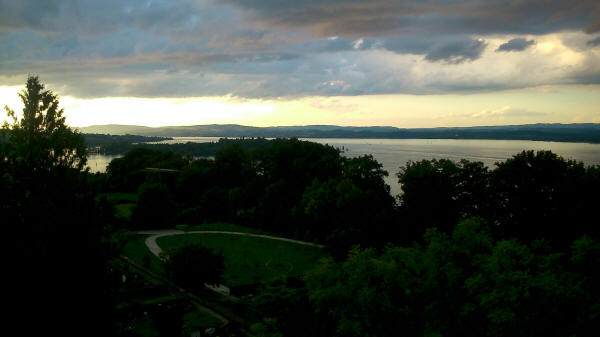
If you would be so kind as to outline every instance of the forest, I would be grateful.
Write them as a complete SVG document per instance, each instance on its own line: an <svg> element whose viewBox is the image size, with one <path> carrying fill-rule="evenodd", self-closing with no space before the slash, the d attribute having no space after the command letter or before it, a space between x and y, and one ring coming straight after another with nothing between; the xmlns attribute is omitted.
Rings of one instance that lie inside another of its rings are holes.
<svg viewBox="0 0 600 337"><path fill-rule="evenodd" d="M209 157L213 156L220 150L231 144L236 144L248 150L263 146L269 142L264 137L236 138L221 138L215 142L197 143L199 142L173 143L158 143L174 139L169 137L163 137L128 135L88 134L83 134L86 145L90 148L95 148L97 153L107 155L122 155L133 149L142 148L173 152L183 156L192 157Z"/></svg>
<svg viewBox="0 0 600 337"><path fill-rule="evenodd" d="M173 149L137 146L110 163L105 174L86 171L87 147L83 135L67 126L57 96L32 76L20 96L25 106L21 117L7 107L12 123L4 123L0 148L0 194L4 228L5 275L18 298L10 303L12 324L27 332L60 331L64 334L116 336L182 336L182 306L176 301L147 310L152 333L130 328L141 304L127 306L123 289L123 257L132 234L140 230L179 228L210 225L217 229L229 227L322 245L324 250L318 261L298 275L259 280L250 296L241 297L233 304L215 299L197 284L222 282L228 266L222 253L195 244L167 253L164 284L182 286L216 311L233 318L231 326L217 330L218 335L291 336L595 336L600 325L600 242L596 207L600 204L600 167L565 159L549 151L522 151L490 168L476 161L428 160L409 162L395 172L386 172L372 156L344 157L333 147L293 138L224 140L212 158L197 158ZM393 196L382 178L394 173L402 187L402 194ZM207 276L197 270L211 270Z"/></svg>

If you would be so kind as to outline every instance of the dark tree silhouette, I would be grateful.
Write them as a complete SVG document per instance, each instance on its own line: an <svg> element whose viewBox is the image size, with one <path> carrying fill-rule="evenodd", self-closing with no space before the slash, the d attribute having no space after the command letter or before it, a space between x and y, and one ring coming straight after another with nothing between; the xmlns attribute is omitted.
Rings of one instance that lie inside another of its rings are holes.
<svg viewBox="0 0 600 337"><path fill-rule="evenodd" d="M2 206L4 237L2 247L14 257L9 262L13 282L7 289L14 293L22 294L18 301L8 306L17 317L8 320L17 324L22 317L29 323L35 320L36 326L26 325L32 335L37 327L47 333L55 330L63 335L82 332L81 328L99 321L101 316L92 310L103 310L102 293L103 266L97 219L94 215L94 200L88 192L82 170L86 163L86 146L81 135L67 126L57 96L52 91L44 89L37 76L29 76L26 87L19 95L24 104L23 113L20 117L9 107L4 108L14 123L4 123L2 130L1 177L2 193L0 199ZM14 291L15 286L21 291Z"/></svg>
<svg viewBox="0 0 600 337"><path fill-rule="evenodd" d="M414 239L422 236L426 228L435 227L444 232L450 232L462 216L469 215L481 215L488 207L488 184L489 176L487 168L480 162L472 162L465 160L454 162L448 159L435 159L413 162L409 161L398 173L399 182L402 186L403 193L400 197L402 215L413 228L410 236Z"/></svg>
<svg viewBox="0 0 600 337"><path fill-rule="evenodd" d="M173 217L175 213L176 206L167 188L164 184L150 183L145 183L140 186L138 193L139 196L137 205L133 210L133 220L137 227L142 228L166 228L172 225Z"/></svg>
<svg viewBox="0 0 600 337"><path fill-rule="evenodd" d="M49 170L55 168L74 168L79 170L83 169L86 163L87 148L83 136L69 127L65 124L64 109L59 108L58 96L49 90L44 90L44 86L37 76L30 76L27 81L26 88L18 94L24 105L22 116L19 120L16 112L5 105L6 112L13 120L12 124L5 122L3 127L7 132L8 138L11 145L9 149L14 154L6 159L15 161L10 164L15 165L32 173L42 170Z"/></svg>
<svg viewBox="0 0 600 337"><path fill-rule="evenodd" d="M210 249L199 245L185 246L173 252L169 252L167 256L166 267L167 271L171 274L177 284L186 289L195 290L203 289L205 283L215 285L222 282L222 276L225 270L224 257Z"/></svg>
<svg viewBox="0 0 600 337"><path fill-rule="evenodd" d="M567 245L582 234L598 234L597 216L595 206L600 201L597 191L599 180L593 177L594 167L586 167L580 162L565 159L549 151L524 151L498 164L491 176L492 192L495 196L494 217L500 225L500 229L502 237L518 237L526 241L544 237L556 244ZM564 227L568 223L568 230Z"/></svg>
<svg viewBox="0 0 600 337"><path fill-rule="evenodd" d="M555 253L549 250L547 242L537 241L527 246L514 239L495 241L485 222L476 218L470 218L459 223L449 235L429 229L422 244L402 247L388 246L382 250L353 248L342 263L327 258L305 276L310 301L316 313L326 313L336 328L329 336L498 336L596 336L599 313L597 287L592 286L597 279L600 247L597 239L583 237L573 242L571 252ZM285 327L286 322L279 318L278 326ZM305 317L304 321L314 321L313 317ZM275 313L267 312L268 316L277 317Z"/></svg>

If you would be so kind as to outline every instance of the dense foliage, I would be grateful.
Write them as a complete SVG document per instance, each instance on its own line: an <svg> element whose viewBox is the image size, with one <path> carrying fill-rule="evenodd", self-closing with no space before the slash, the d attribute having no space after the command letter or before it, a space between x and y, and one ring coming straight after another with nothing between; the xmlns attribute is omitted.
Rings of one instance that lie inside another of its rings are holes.
<svg viewBox="0 0 600 337"><path fill-rule="evenodd" d="M67 127L56 96L32 76L20 96L25 106L21 119L7 107L13 123L5 124L0 135L0 204L6 229L3 244L8 256L19 256L8 264L13 289L21 285L25 299L9 305L14 312L47 319L42 326L48 330L81 330L81 326L96 327L95 332L106 335L127 335L132 313L122 309L120 318L113 317L116 307L113 301L125 279L106 264L108 256L117 257L122 248L123 231L101 240L110 229L161 229L219 221L231 222L284 236L326 244L330 256L304 277L281 279L262 285L256 295L247 300L263 320L251 325L253 335L302 336L591 336L600 322L600 294L598 290L600 263L599 229L595 209L600 203L600 168L565 159L548 151L525 151L491 168L472 161L428 160L407 163L397 174L403 193L395 199L383 179L388 174L372 156L345 158L333 147L295 139L222 140L211 145L184 145L178 153L171 151L178 146L136 147L110 163L106 174L85 172L86 146L81 135ZM198 285L221 282L224 269L223 257L196 245L170 254L166 275L187 288L198 289ZM149 315L159 332L181 335L181 308L176 301L157 307ZM115 219L116 204L123 202L121 211L131 210L130 216ZM213 151L214 158L194 158L198 151ZM68 310L54 310L55 302L68 306Z"/></svg>
<svg viewBox="0 0 600 337"><path fill-rule="evenodd" d="M593 205L599 204L600 168L565 159L547 151L524 151L490 169L482 163L464 160L457 162L445 159L410 162L399 170L398 176L403 192L395 201L382 179L388 174L372 156L348 158L329 146L293 139L272 140L266 145L250 151L234 143L217 152L214 159L188 160L174 153L145 149L136 149L111 162L107 170L110 190L135 192L144 182L165 185L164 197L171 196L174 203L174 222L192 225L203 222L226 221L327 244L336 255L343 256L353 243L380 248L387 243L406 244L420 240L429 227L449 234L461 219L478 216L493 224L492 233L496 239L517 238L526 242L545 237L554 247L566 247L575 239L585 234L598 235ZM138 223L138 227L161 227L150 222ZM567 234L563 228L563 223L571 223ZM165 170L148 170L156 167Z"/></svg>
<svg viewBox="0 0 600 337"><path fill-rule="evenodd" d="M325 243L332 257L302 279L279 280L263 286L251 303L266 318L251 327L255 335L375 336L412 335L483 336L587 336L598 321L599 294L593 285L598 277L598 229L594 205L600 204L600 168L565 159L547 151L524 151L490 169L478 161L425 160L407 163L397 174L403 192L395 200L382 179L388 174L372 156L348 158L332 147L294 139L277 139L251 151L235 143L220 150L213 159L186 160L172 153L138 149L111 163L108 174L112 189L130 190L151 184L162 191L154 193L154 206L146 207L141 187L138 209L148 214L174 200L173 223L158 224L156 215L141 222L139 217L133 217L133 227L146 228L185 223L191 225L204 222L227 221L301 239ZM166 168L173 171L147 171L148 167Z"/></svg>
<svg viewBox="0 0 600 337"><path fill-rule="evenodd" d="M140 228L164 228L164 224L152 209L164 209L169 202L169 195L175 199L177 212L174 222L192 225L203 222L226 221L233 222L291 236L328 243L343 255L353 242L369 245L381 245L388 241L384 240L385 225L392 221L394 214L394 200L382 178L388 174L373 157L344 158L335 148L305 141L280 139L271 141L265 146L249 151L236 143L231 144L217 153L214 159L202 159L189 161L171 152L163 152L146 149L135 149L110 163L108 169L110 188L116 191L134 191L145 182L162 185L165 190L155 194L153 206L147 207L141 204L146 202L141 193L138 209L145 209L140 214L148 214L144 220L143 216L133 217L134 225Z"/></svg>
<svg viewBox="0 0 600 337"><path fill-rule="evenodd" d="M215 142L206 142L166 143L156 143L173 139L169 137L158 137L131 135L114 135L92 134L83 134L87 146L93 148L97 148L99 153L106 155L121 155L126 153L131 150L140 148L163 151L170 151L183 156L192 157L209 157L213 156L220 150L232 144L236 144L248 150L254 149L268 145L270 141L264 138L221 138Z"/></svg>
<svg viewBox="0 0 600 337"><path fill-rule="evenodd" d="M199 245L189 245L181 248L173 252L169 252L165 257L166 261L166 269L177 284L187 289L197 290L204 288L204 284L218 285L223 280L222 276L225 270L224 260L223 256L209 249Z"/></svg>
<svg viewBox="0 0 600 337"><path fill-rule="evenodd" d="M173 139L168 137L154 137L150 136L126 135L92 134L87 133L83 134L86 145L91 148L97 149L99 153L107 155L114 155L123 154L133 148L138 143L158 142Z"/></svg>
<svg viewBox="0 0 600 337"><path fill-rule="evenodd" d="M448 235L432 230L428 231L423 244L406 247L388 246L380 253L372 249L353 248L344 262L325 261L308 276L308 296L317 312L327 314L336 324L330 335L341 336L391 336L399 334L406 336L593 336L600 321L600 311L598 305L598 292L594 283L598 281L600 262L600 242L587 236L575 240L567 251L560 253L552 252L544 239L525 245L514 239L495 241L484 221L473 218L462 222Z"/></svg>
<svg viewBox="0 0 600 337"><path fill-rule="evenodd" d="M491 171L481 163L463 160L458 163L447 160L426 160L408 163L398 174L403 193L400 197L400 208L403 218L407 220L414 235L422 235L427 228L434 227L446 233L451 232L458 220L470 216L481 216L494 225L492 231L496 238L518 238L527 242L541 238L547 239L554 245L566 247L575 239L585 234L597 236L600 232L594 205L600 204L600 196L597 192L600 187L600 166L585 167L582 163L564 159L549 151L524 151L500 163Z"/></svg>
<svg viewBox="0 0 600 337"><path fill-rule="evenodd" d="M56 95L43 87L36 76L29 76L26 87L19 95L24 105L23 112L19 117L11 108L4 107L14 122L4 124L2 134L4 138L0 143L0 203L4 231L2 245L5 253L7 292L18 296L18 301L6 303L12 316L6 320L17 326L19 332L27 334L49 333L53 331L65 335L80 334L84 326L99 325L97 332L101 334L111 327L105 320L107 303L103 297L104 265L100 236L101 224L97 221L102 218L87 184L87 173L81 170L86 162L86 147L82 136L67 126Z"/></svg>

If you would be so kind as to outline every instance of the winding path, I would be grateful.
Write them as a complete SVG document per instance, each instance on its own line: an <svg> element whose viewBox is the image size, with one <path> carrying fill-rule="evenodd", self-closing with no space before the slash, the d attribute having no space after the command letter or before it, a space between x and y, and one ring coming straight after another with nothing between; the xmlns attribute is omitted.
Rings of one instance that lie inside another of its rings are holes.
<svg viewBox="0 0 600 337"><path fill-rule="evenodd" d="M157 243L157 239L161 237L168 236L188 234L217 234L238 235L243 236L263 238L287 242L308 246L322 248L326 247L319 244L285 238L266 235L240 232L220 231L188 231L174 230L168 229L170 230L158 230L138 231L137 234L146 235L151 235L145 240L145 244L150 251L156 256L160 258L160 255L163 251ZM213 286L205 284L206 287L223 295L233 298L230 294L230 289L226 286L223 285Z"/></svg>
<svg viewBox="0 0 600 337"><path fill-rule="evenodd" d="M148 248L158 258L162 250L156 241L160 237L177 235L188 234L221 234L236 235L254 237L263 238L287 242L308 246L311 246L320 248L324 248L324 246L319 244L308 242L273 236L240 232L220 231L192 231L170 230L152 230L148 231L138 231L137 234L152 235L145 239L145 243Z"/></svg>

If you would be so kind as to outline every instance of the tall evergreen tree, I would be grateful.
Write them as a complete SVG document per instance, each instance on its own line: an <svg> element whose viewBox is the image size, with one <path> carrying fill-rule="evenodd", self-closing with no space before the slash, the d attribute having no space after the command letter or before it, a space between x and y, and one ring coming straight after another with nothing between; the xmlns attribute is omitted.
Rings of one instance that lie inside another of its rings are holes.
<svg viewBox="0 0 600 337"><path fill-rule="evenodd" d="M83 329L98 321L97 309L103 309L102 298L103 259L99 239L100 233L93 198L85 183L86 146L83 137L67 125L57 95L46 89L37 76L30 76L23 91L18 94L24 105L22 115L18 116L15 111L5 106L6 111L13 123L5 122L2 128L0 177L2 188L0 199L2 205L4 230L2 246L13 257L7 267L11 274L9 289L18 288L20 296L10 307L16 317L10 322L28 322L26 334L35 334L35 329L49 333L55 330L63 335L78 334L89 334Z"/></svg>

